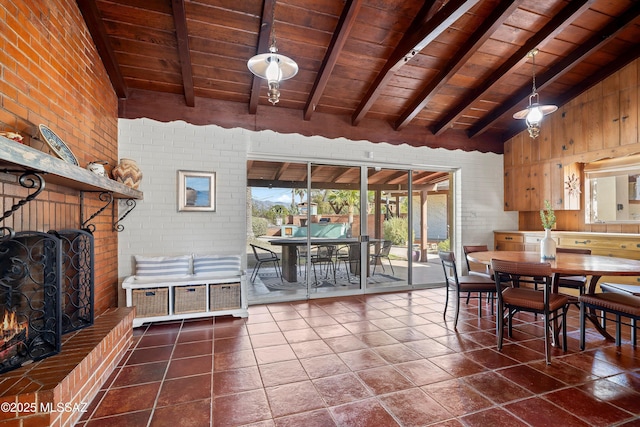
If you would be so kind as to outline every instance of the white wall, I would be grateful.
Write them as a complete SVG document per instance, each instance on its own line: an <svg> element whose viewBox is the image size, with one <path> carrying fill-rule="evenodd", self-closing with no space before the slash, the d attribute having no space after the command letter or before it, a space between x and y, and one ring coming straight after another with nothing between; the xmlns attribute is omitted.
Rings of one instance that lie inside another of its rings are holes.
<svg viewBox="0 0 640 427"><path fill-rule="evenodd" d="M462 220L455 224L457 240L453 243L458 254L462 244L482 244L493 245L493 229L517 229L517 212L503 212L503 156L487 153L455 151L355 141L280 134L270 131L253 132L241 129L226 129L216 126L194 126L182 122L162 123L147 119L120 119L119 124L119 156L136 159L144 175L140 188L145 197L121 224L126 228L119 235L119 274L121 278L132 273L132 255L168 255L194 253L243 253L245 246L246 230L245 219L246 163L248 158L293 159L399 167L404 165L422 169L456 170L456 200L457 216ZM177 212L177 170L215 171L217 179L216 212Z"/></svg>

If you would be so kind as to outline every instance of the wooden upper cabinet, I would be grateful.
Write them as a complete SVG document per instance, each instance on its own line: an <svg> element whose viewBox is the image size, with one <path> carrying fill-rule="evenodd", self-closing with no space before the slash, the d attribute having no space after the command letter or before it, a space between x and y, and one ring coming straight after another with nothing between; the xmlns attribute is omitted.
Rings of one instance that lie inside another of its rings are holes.
<svg viewBox="0 0 640 427"><path fill-rule="evenodd" d="M567 182L574 177L580 181L584 179L582 171L585 163L604 158L623 156L637 152L632 144L640 145L640 62L635 61L613 74L562 106L543 120L540 135L535 139L530 138L527 132L521 132L506 142L504 160L505 210L524 211L535 211L543 208L544 200L549 200L555 210L579 210L583 208L582 198L584 183L579 181L581 193L568 193Z"/></svg>
<svg viewBox="0 0 640 427"><path fill-rule="evenodd" d="M619 76L619 88L620 130L620 145L626 145L640 142L638 130L638 126L640 118L640 113L638 109L640 87L639 82L640 71L637 62L632 62L620 71Z"/></svg>
<svg viewBox="0 0 640 427"><path fill-rule="evenodd" d="M523 149L523 136L526 132L522 132L511 139L511 150L512 166L520 166L526 163L524 162Z"/></svg>
<svg viewBox="0 0 640 427"><path fill-rule="evenodd" d="M514 182L514 175L516 168L512 167L505 167L503 180L504 182L504 211L515 211L515 205Z"/></svg>
<svg viewBox="0 0 640 427"><path fill-rule="evenodd" d="M613 93L610 93L604 96L601 103L603 115L603 139L604 147L609 148L620 146L620 108L619 95L618 91Z"/></svg>
<svg viewBox="0 0 640 427"><path fill-rule="evenodd" d="M550 189L550 197L549 199L554 210L560 210L564 209L564 169L563 164L557 161L553 161L549 163Z"/></svg>
<svg viewBox="0 0 640 427"><path fill-rule="evenodd" d="M548 193L550 189L550 177L548 163L539 163L537 164L506 168L504 178L504 190L505 210L510 211L528 211L540 209L543 205L544 199L551 197Z"/></svg>
<svg viewBox="0 0 640 427"><path fill-rule="evenodd" d="M582 136L586 144L587 151L597 151L603 149L603 118L602 99L588 101L582 108L582 120L578 123L576 123L576 128L581 126Z"/></svg>
<svg viewBox="0 0 640 427"><path fill-rule="evenodd" d="M513 158L513 145L514 143L512 138L504 143L503 162L505 170L506 168L514 165Z"/></svg>
<svg viewBox="0 0 640 427"><path fill-rule="evenodd" d="M624 145L636 143L640 142L638 131L638 122L639 118L638 107L638 93L640 88L634 87L621 90L619 96L620 124L620 145Z"/></svg>

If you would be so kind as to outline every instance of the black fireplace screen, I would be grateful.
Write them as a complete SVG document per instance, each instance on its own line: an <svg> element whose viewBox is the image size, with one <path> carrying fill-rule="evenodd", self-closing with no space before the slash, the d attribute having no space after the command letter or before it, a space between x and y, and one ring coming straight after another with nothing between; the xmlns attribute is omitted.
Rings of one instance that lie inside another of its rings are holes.
<svg viewBox="0 0 640 427"><path fill-rule="evenodd" d="M61 240L62 260L62 281L61 298L62 330L63 334L93 325L94 315L94 237L89 231L72 229L71 230L49 231Z"/></svg>
<svg viewBox="0 0 640 427"><path fill-rule="evenodd" d="M0 319L2 319L2 335L0 341L0 373L60 352L61 330L60 289L62 257L60 240L51 234L36 232L17 232L13 238L0 241Z"/></svg>
<svg viewBox="0 0 640 427"><path fill-rule="evenodd" d="M0 321L2 325L2 334L0 338L0 373L8 371L59 352L62 334L92 325L94 318L94 239L92 234L85 230L64 230L45 233L28 231L15 233L10 239L0 239Z"/></svg>

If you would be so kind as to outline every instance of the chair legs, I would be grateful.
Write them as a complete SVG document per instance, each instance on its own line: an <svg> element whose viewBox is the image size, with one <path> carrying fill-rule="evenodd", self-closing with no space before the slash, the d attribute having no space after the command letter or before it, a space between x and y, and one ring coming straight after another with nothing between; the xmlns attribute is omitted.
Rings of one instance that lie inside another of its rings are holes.
<svg viewBox="0 0 640 427"><path fill-rule="evenodd" d="M558 316L562 316L562 347L563 351L567 352L567 337L566 318L568 305L556 311L546 314L543 313L544 319L545 361L547 365L551 364L551 337L556 336L556 332L552 325L556 321ZM498 351L502 351L504 331L504 308L500 305L497 309L496 323L497 345ZM518 311L508 307L507 319L508 325L508 337L512 338L513 324L512 320L513 316ZM584 314L582 309L580 314L581 330L581 349L584 349L583 345L584 337Z"/></svg>
<svg viewBox="0 0 640 427"><path fill-rule="evenodd" d="M257 261L256 264L253 269L251 276L250 281L253 282L257 276L260 268L264 262L273 262L276 270L276 272L281 281L283 280L281 271L279 263L276 259L276 261L269 260L267 261Z"/></svg>

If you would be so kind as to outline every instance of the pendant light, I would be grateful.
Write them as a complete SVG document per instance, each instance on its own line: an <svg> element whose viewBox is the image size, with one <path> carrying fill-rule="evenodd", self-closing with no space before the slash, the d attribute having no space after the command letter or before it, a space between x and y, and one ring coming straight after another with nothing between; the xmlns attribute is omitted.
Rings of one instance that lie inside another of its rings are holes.
<svg viewBox="0 0 640 427"><path fill-rule="evenodd" d="M543 105L539 104L539 95L537 92L535 77L535 56L538 52L538 49L533 49L526 55L532 59L532 93L529 97L529 104L527 108L518 112L513 115L513 118L518 119L525 119L530 137L536 139L539 135L541 122L544 116L557 110L558 107L554 105Z"/></svg>
<svg viewBox="0 0 640 427"><path fill-rule="evenodd" d="M275 34L275 2L272 11L272 17L270 37L271 41L268 53L258 54L249 59L247 65L249 69L254 75L268 81L268 100L274 105L279 102L280 93L279 88L280 82L294 77L298 71L298 66L295 61L288 57L277 53Z"/></svg>

